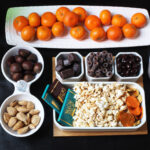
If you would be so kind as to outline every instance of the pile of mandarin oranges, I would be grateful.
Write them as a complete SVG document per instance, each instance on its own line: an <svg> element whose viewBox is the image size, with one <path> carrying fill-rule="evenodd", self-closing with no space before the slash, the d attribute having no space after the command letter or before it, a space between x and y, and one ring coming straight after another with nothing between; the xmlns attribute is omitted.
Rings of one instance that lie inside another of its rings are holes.
<svg viewBox="0 0 150 150"><path fill-rule="evenodd" d="M70 33L70 34L74 39L81 40L88 38L88 34L87 30L91 31L90 32L89 34L91 39L95 41L102 41L107 39L116 41L120 41L121 39L126 38L132 39L137 37L139 34L139 29L145 26L147 22L147 20L144 14L140 13L136 13L132 16L131 17L130 22L127 22L127 20L123 15L119 14L112 15L110 11L108 10L102 10L99 15L100 16L93 15L89 15L85 9L81 7L77 7L72 10L73 11L70 10L66 7L61 7L56 10L56 15L51 12L46 12L44 13L40 16L38 13L34 12L29 14L28 18L21 16L16 17L13 22L13 25L16 30L16 31L21 32L21 38L25 41L32 41L36 39L44 41L48 41L49 40L53 37L62 37L66 35L65 32L66 27L69 27ZM108 26L108 27L107 31L104 30L103 26Z"/></svg>

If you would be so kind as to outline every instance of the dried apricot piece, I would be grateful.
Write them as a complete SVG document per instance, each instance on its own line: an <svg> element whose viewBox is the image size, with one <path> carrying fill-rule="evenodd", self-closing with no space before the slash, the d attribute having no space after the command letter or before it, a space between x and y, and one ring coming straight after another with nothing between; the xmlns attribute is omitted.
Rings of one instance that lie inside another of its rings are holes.
<svg viewBox="0 0 150 150"><path fill-rule="evenodd" d="M133 96L128 96L126 99L126 103L128 107L134 108L139 107L140 104L138 100L136 100L138 99Z"/></svg>
<svg viewBox="0 0 150 150"><path fill-rule="evenodd" d="M126 112L120 112L119 117L120 122L121 120L122 125L127 127L132 126L133 126L135 121L135 117L131 114Z"/></svg>

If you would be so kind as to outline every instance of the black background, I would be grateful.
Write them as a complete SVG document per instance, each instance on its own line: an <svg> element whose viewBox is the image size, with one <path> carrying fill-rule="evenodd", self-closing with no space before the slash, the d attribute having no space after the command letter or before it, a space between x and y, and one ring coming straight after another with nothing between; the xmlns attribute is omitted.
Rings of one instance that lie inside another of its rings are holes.
<svg viewBox="0 0 150 150"><path fill-rule="evenodd" d="M45 119L43 124L39 131L33 135L29 137L25 138L17 138L7 134L0 126L0 150L19 149L17 150L44 149L103 149L108 149L115 150L119 149L123 150L130 149L142 149L146 150L149 149L150 135L128 136L113 136L91 137L69 137L53 138L52 111L47 104L42 102L45 110ZM7 50L13 46L7 45L5 38L5 18L8 7L23 6L31 6L33 5L38 6L45 5L60 5L64 4L69 5L69 4L90 5L95 5L118 6L124 6L146 8L150 11L149 1L143 0L111 0L79 0L81 1L73 0L14 0L2 0L0 3L0 61L2 57ZM43 49L38 48L44 58L45 64L45 69L42 75L39 80L32 84L31 89L31 93L40 99L43 91L46 84L51 82L52 78L52 65L51 61L52 56L56 56L60 51L69 51L71 50L48 49ZM148 109L150 106L149 98L150 99L149 89L150 81L147 76L148 58L150 50L150 47L146 46L147 47L122 48L106 49L111 52L115 55L120 51L137 51L143 56L144 64L144 87L146 96L147 114L147 121L149 126L150 120L150 109ZM12 84L11 84L5 79L0 70L0 105L4 99L13 93L14 88ZM84 56L92 50L77 50Z"/></svg>

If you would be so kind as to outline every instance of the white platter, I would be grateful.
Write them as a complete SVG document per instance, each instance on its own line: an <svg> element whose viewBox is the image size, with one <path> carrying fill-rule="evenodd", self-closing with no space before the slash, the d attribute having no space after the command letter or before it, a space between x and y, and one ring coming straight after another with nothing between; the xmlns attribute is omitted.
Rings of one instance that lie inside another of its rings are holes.
<svg viewBox="0 0 150 150"><path fill-rule="evenodd" d="M140 93L142 97L142 101L141 105L143 109L143 116L141 120L141 123L139 125L131 127L73 127L63 126L59 123L57 122L57 118L55 110L53 110L53 119L54 123L59 129L67 131L134 131L138 129L144 125L146 121L146 110L145 97L145 93L142 87L136 83L130 82L118 82L116 83L125 84L129 86L138 90L139 90ZM75 83L71 82L65 83L62 84L69 88L72 88ZM115 82L91 82L89 83L98 84L110 84ZM80 82L75 82L78 83Z"/></svg>
<svg viewBox="0 0 150 150"><path fill-rule="evenodd" d="M69 33L65 36L60 38L54 38L49 41L41 41L37 40L33 42L26 42L22 40L19 34L20 33L17 33L13 27L13 20L18 16L23 15L27 17L32 12L36 12L40 14L41 16L44 12L49 11L55 13L58 8L62 6L66 6L67 7L71 10L79 5L59 5L55 6L37 6L31 7L33 6L27 7L17 7L9 8L7 12L6 18L5 31L7 44L11 45L26 44L34 47L49 48L59 48L63 49L64 48L68 49L70 48L77 49L98 48L105 48L124 47L143 46L150 45L150 24L148 11L145 9L138 8L122 7L102 6L88 6L80 5L82 7L86 9L88 13L89 14L93 14L99 16L100 11L104 9L107 9L111 11L112 15L117 14L121 14L125 16L129 22L132 15L138 12L140 12L144 14L147 18L148 22L146 26L144 28L140 29L140 36L139 36L135 39L124 39L118 42L116 41L112 41L108 40L100 42L96 42L91 40L89 37L86 39L82 41L78 41L72 38ZM104 27L105 31L108 27Z"/></svg>

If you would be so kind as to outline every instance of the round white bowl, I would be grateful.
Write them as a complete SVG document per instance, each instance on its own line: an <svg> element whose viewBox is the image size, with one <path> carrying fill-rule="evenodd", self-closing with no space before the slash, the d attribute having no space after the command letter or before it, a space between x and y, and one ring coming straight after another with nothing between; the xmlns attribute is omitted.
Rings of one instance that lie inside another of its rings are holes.
<svg viewBox="0 0 150 150"><path fill-rule="evenodd" d="M139 53L133 52L120 52L116 55L115 60L115 79L118 81L125 81L136 82L143 74L143 61L141 55L137 54ZM132 54L136 56L140 57L141 60L140 65L141 65L139 75L135 76L127 77L123 77L118 74L117 67L117 61L116 63L117 58L119 55L123 55L124 54Z"/></svg>
<svg viewBox="0 0 150 150"><path fill-rule="evenodd" d="M87 81L93 82L91 81L95 82L93 81L108 81L113 77L114 73L114 62L113 60L112 69L112 76L108 77L93 77L89 75L88 74L88 68L87 63L87 59L91 52L85 57L85 74ZM94 53L96 53L95 51Z"/></svg>
<svg viewBox="0 0 150 150"><path fill-rule="evenodd" d="M81 71L80 75L79 75L75 77L71 77L66 79L62 79L61 77L57 72L56 70L55 73L56 71L56 76L59 81L63 83L64 82L69 82L73 81L71 82L75 81L79 81L83 78L84 72L83 58L80 53L76 52L61 52L56 56L55 61L55 68L57 65L57 60L60 55L68 54L73 53L77 55L80 59L81 61Z"/></svg>
<svg viewBox="0 0 150 150"><path fill-rule="evenodd" d="M34 96L30 94L26 93L17 93L19 94L15 93L17 94L12 95L7 98L6 99L2 104L0 110L0 122L3 129L9 134L16 137L26 137L31 135L38 131L42 124L43 124L44 118L44 109L40 101ZM6 112L6 107L10 105L9 104L13 101L15 100L20 100L18 101L25 100L30 101L34 103L35 107L35 109L40 110L40 111L39 115L41 119L39 123L36 127L37 128L28 131L27 133L23 134L19 134L15 131L14 131L4 122L3 117L4 112Z"/></svg>
<svg viewBox="0 0 150 150"><path fill-rule="evenodd" d="M9 72L9 69L6 62L9 57L15 55L17 55L19 50L20 49L24 49L29 51L37 56L38 60L38 62L42 64L42 68L40 72L41 73L36 74L35 78L29 82L28 83L30 84L34 82L39 79L39 78L43 72L44 68L44 61L42 56L37 49L34 48L29 46L24 46L25 45L21 46L16 46L8 50L5 54L2 59L1 65L1 69L4 76L8 81L15 85L16 83L16 81L12 80Z"/></svg>

